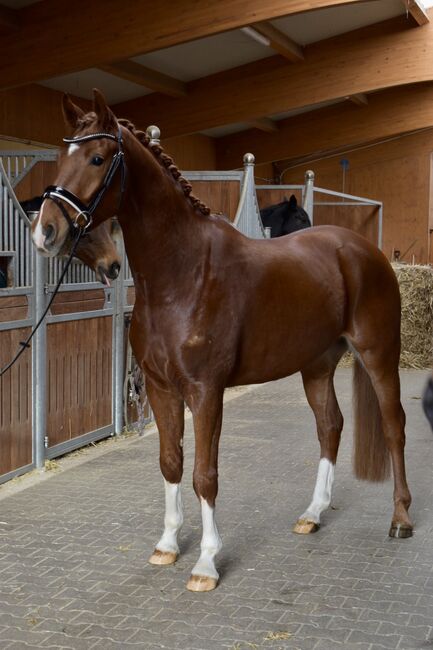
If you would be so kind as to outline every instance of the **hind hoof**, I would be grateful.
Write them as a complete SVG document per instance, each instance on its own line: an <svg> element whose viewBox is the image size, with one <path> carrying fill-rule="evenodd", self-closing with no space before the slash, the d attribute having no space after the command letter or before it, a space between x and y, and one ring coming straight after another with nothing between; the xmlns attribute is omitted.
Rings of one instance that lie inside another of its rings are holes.
<svg viewBox="0 0 433 650"><path fill-rule="evenodd" d="M409 538L413 536L413 530L411 526L406 524L392 523L391 527L389 531L389 536L393 538Z"/></svg>
<svg viewBox="0 0 433 650"><path fill-rule="evenodd" d="M149 563L153 565L170 565L175 563L178 557L178 554L174 552L166 552L155 549L155 550L149 559Z"/></svg>
<svg viewBox="0 0 433 650"><path fill-rule="evenodd" d="M187 589L194 592L206 592L214 590L217 587L218 579L206 576L192 575L191 576L187 584Z"/></svg>
<svg viewBox="0 0 433 650"><path fill-rule="evenodd" d="M314 533L318 531L320 527L320 524L306 519L299 519L295 525L293 529L293 533L304 535Z"/></svg>

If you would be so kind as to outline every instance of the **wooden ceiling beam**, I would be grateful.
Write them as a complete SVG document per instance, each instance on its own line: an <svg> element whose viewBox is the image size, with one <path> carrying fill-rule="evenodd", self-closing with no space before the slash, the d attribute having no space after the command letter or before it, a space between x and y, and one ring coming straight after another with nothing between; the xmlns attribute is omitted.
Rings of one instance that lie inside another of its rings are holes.
<svg viewBox="0 0 433 650"><path fill-rule="evenodd" d="M427 24L429 21L429 16L423 4L420 0L402 0L404 5L406 9L412 16L418 25L421 26Z"/></svg>
<svg viewBox="0 0 433 650"><path fill-rule="evenodd" d="M250 24L302 12L357 3L363 0L269 0L190 0L182 0L181 7L170 0L159 0L155 2L138 2L134 0L123 0L120 7L118 0L73 0L42 0L18 10L21 21L20 38L7 34L2 40L2 51L8 54L0 59L0 88L7 88L30 83L121 60L246 26Z"/></svg>
<svg viewBox="0 0 433 650"><path fill-rule="evenodd" d="M357 93L359 94L352 95L347 97L347 99L356 105L361 106L367 105L368 104L368 100L367 96L363 93Z"/></svg>
<svg viewBox="0 0 433 650"><path fill-rule="evenodd" d="M15 31L20 25L19 12L6 6L0 4L0 31L2 34L5 32Z"/></svg>
<svg viewBox="0 0 433 650"><path fill-rule="evenodd" d="M250 26L250 28L257 32L269 41L269 47L287 59L292 62L298 62L303 60L304 56L302 48L290 38L282 32L276 28L269 22L259 22Z"/></svg>
<svg viewBox="0 0 433 650"><path fill-rule="evenodd" d="M181 97L187 94L186 84L174 78L137 63L131 60L124 60L101 65L98 68L112 75L145 87L152 91L157 92L173 97Z"/></svg>
<svg viewBox="0 0 433 650"><path fill-rule="evenodd" d="M267 133L273 133L277 132L279 128L278 123L266 117L254 119L247 122L253 128L263 131Z"/></svg>
<svg viewBox="0 0 433 650"><path fill-rule="evenodd" d="M344 97L368 93L400 85L433 80L433 26L431 22L419 30L413 30L403 14L397 18L353 31L305 47L305 61L299 64L290 64L279 56L264 59L188 83L188 96L176 100L176 111L171 101L159 95L150 95L117 105L113 109L142 127L151 123L157 123L165 137L183 135L233 123L248 122L251 116L276 114Z"/></svg>
<svg viewBox="0 0 433 650"><path fill-rule="evenodd" d="M250 150L255 156L257 164L266 163L282 160L297 161L311 155L326 155L332 152L392 137L425 128L433 128L433 85L428 83L392 89L370 96L368 105L358 108L349 102L345 102L292 117L278 122L279 130L276 134L261 133L256 130L249 130L216 139L217 155L217 164L219 169L232 169L241 166L244 153Z"/></svg>

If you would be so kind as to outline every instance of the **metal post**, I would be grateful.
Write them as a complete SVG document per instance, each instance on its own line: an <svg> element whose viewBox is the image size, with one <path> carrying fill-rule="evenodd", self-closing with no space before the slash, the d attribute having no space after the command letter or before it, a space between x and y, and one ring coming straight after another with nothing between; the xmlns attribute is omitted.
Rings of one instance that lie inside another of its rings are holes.
<svg viewBox="0 0 433 650"><path fill-rule="evenodd" d="M160 144L160 137L161 133L159 128L154 125L150 125L152 126L147 127L146 132L150 139L150 144Z"/></svg>
<svg viewBox="0 0 433 650"><path fill-rule="evenodd" d="M381 203L379 207L378 222L378 246L381 250L382 249L383 239L383 204Z"/></svg>
<svg viewBox="0 0 433 650"><path fill-rule="evenodd" d="M45 458L45 452L47 409L47 329L46 320L44 319L33 338L32 355L32 373L33 377L32 386L33 434L33 457L36 468L44 468ZM34 269L34 306L35 324L39 320L46 306L47 297L45 293L48 267L47 259L33 251Z"/></svg>
<svg viewBox="0 0 433 650"><path fill-rule="evenodd" d="M124 379L125 362L124 357L124 333L125 329L124 322L124 286L126 255L124 249L123 238L120 244L120 251L122 262L118 277L114 283L114 287L113 296L114 300L113 311L113 351L112 360L113 364L112 377L113 381L112 386L112 410L113 414L114 434L119 435L122 433L124 425L124 409L123 405Z"/></svg>
<svg viewBox="0 0 433 650"><path fill-rule="evenodd" d="M314 196L314 173L312 170L308 170L305 174L305 188L303 200L303 208L307 213L309 217L311 223L313 226Z"/></svg>

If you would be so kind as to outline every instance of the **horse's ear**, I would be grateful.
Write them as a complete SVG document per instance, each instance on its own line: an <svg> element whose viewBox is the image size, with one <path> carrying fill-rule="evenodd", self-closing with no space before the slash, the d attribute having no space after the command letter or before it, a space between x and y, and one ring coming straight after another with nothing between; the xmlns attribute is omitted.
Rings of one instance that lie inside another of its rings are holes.
<svg viewBox="0 0 433 650"><path fill-rule="evenodd" d="M294 209L298 206L296 197L293 193L290 197L289 202L289 207L292 209Z"/></svg>
<svg viewBox="0 0 433 650"><path fill-rule="evenodd" d="M69 95L65 93L62 99L62 107L64 118L66 123L74 129L77 129L79 119L84 115L84 111L79 107L72 102Z"/></svg>
<svg viewBox="0 0 433 650"><path fill-rule="evenodd" d="M103 130L108 131L109 129L117 126L117 121L115 115L107 105L104 95L97 89L94 87L93 92L94 97L93 102L94 111L98 118L99 123Z"/></svg>

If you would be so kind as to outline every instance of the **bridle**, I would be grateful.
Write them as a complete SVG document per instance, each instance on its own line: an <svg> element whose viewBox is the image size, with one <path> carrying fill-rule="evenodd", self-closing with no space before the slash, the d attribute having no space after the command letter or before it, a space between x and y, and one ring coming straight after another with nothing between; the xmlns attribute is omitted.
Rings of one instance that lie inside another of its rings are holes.
<svg viewBox="0 0 433 650"><path fill-rule="evenodd" d="M62 214L68 223L70 232L73 237L79 230L83 234L91 227L93 219L93 214L110 186L118 168L120 168L120 192L118 210L121 204L125 188L126 171L126 167L124 159L123 142L121 130L119 126L117 135L101 132L70 138L63 138L63 141L68 144L75 144L100 139L110 139L118 143L118 147L117 151L113 156L110 166L106 174L101 186L93 198L86 204L76 195L68 189L61 186L55 185L48 186L42 196L43 200L48 199L52 200L59 208ZM71 218L63 203L65 203L72 207L76 212L75 218Z"/></svg>

